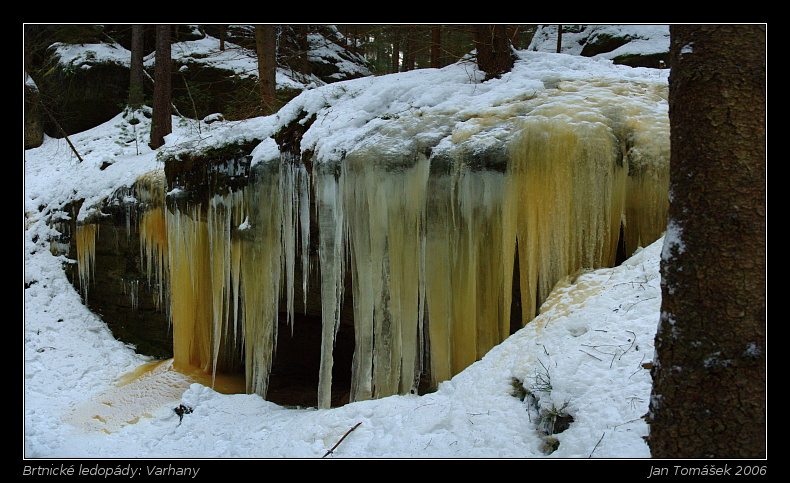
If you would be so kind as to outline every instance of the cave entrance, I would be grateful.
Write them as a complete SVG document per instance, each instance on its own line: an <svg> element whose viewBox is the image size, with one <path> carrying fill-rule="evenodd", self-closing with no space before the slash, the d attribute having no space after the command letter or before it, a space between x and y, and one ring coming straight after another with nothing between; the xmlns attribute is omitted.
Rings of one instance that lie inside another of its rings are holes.
<svg viewBox="0 0 790 483"><path fill-rule="evenodd" d="M294 313L293 328L286 322L287 318L283 312L280 317L277 339L269 381L266 400L287 407L316 407L321 355L321 316ZM352 363L354 348L354 335L352 326L342 324L336 336L333 354L333 366L331 406L336 407L348 403L351 386Z"/></svg>

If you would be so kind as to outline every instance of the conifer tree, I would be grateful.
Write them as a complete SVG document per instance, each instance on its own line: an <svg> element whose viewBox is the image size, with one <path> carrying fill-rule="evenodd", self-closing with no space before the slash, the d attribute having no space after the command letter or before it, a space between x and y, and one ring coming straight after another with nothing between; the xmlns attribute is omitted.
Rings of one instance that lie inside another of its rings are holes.
<svg viewBox="0 0 790 483"><path fill-rule="evenodd" d="M156 149L164 145L164 137L172 132L171 103L171 25L156 25L156 50L155 59L154 94L151 133L149 145L152 149Z"/></svg>
<svg viewBox="0 0 790 483"><path fill-rule="evenodd" d="M499 77L503 74L509 72L512 68L515 62L515 57L512 51L510 40L507 31L507 25L497 24L493 25L475 25L475 44L477 52L477 61L479 69L486 73L486 80Z"/></svg>
<svg viewBox="0 0 790 483"><path fill-rule="evenodd" d="M260 91L262 108L265 115L271 114L275 111L276 95L276 26L269 24L259 24L254 27L258 64Z"/></svg>
<svg viewBox="0 0 790 483"><path fill-rule="evenodd" d="M654 382L648 419L650 426L649 447L654 458L761 458L766 456L766 118L766 33L764 25L680 25L671 27L669 109L671 129L670 194L669 220L662 261L662 304L653 369Z"/></svg>
<svg viewBox="0 0 790 483"><path fill-rule="evenodd" d="M144 101L143 86L144 73L143 68L143 25L135 24L132 28L131 55L130 68L129 106L134 109L141 107Z"/></svg>

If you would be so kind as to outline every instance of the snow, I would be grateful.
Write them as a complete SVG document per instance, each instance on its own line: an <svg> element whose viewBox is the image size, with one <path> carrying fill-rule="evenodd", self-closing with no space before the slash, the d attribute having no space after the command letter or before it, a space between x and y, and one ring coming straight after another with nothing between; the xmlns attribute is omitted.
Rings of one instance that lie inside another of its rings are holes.
<svg viewBox="0 0 790 483"><path fill-rule="evenodd" d="M481 84L482 75L470 63L335 83L306 90L275 115L242 121L206 122L174 118L174 131L156 152L148 147L148 118L133 126L122 113L100 126L69 137L84 160L80 164L64 140L46 138L40 147L25 151L24 306L24 456L28 458L320 458L359 423L327 458L650 458L645 421L652 383L646 364L653 361L653 341L660 317L660 264L663 239L656 241L616 268L595 270L558 285L536 319L432 393L355 402L334 409L284 408L254 395L223 395L202 384L169 379L134 388L117 385L122 376L151 361L114 338L102 320L88 310L61 268L68 260L50 253L48 238L58 234L46 224L71 199L86 199L79 216L86 216L119 186L131 186L138 176L162 168L161 154L241 138L262 140L253 154L256 162L274 159L277 147L269 137L303 110L318 117L303 141L303 149L314 149L318 159L330 160L357 146L388 116L422 115L428 119L450 116L457 124L562 81L603 77L657 84L666 83L668 71L619 66L606 59L523 51L512 73ZM138 391L138 397L118 396L122 409L139 415L135 424L118 423L111 432L97 431L79 422L82 410L122 391ZM566 431L556 434L558 449L546 455L538 419L540 410L563 409L575 419ZM522 400L515 396L514 378L535 395ZM76 59L86 53L63 49L63 54ZM193 410L179 415L173 410L181 404ZM167 391L184 383L182 395Z"/></svg>
<svg viewBox="0 0 790 483"><path fill-rule="evenodd" d="M623 54L638 54L645 55L668 52L670 39L668 25L592 25L580 27L567 25L563 28L561 52L578 56L586 43L594 41L596 37L607 35L615 37L629 39L628 43L614 50L597 55L597 58L613 59ZM546 52L556 52L556 45L557 25L545 25L538 29L527 50Z"/></svg>
<svg viewBox="0 0 790 483"><path fill-rule="evenodd" d="M75 68L88 69L95 63L114 63L128 67L130 63L130 52L117 44L111 43L89 44L91 45L79 44L75 44L55 43L51 48L55 49L55 54L60 58L59 62L67 66Z"/></svg>

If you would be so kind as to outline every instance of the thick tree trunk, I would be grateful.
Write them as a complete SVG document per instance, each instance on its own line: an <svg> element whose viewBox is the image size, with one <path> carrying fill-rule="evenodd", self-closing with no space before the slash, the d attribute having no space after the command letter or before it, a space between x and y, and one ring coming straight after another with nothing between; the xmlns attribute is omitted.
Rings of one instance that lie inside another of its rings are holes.
<svg viewBox="0 0 790 483"><path fill-rule="evenodd" d="M171 25L156 25L156 47L154 81L154 94L151 133L149 146L154 150L164 145L164 137L172 132L171 103Z"/></svg>
<svg viewBox="0 0 790 483"><path fill-rule="evenodd" d="M143 25L132 25L132 36L130 70L129 107L136 109L141 107L144 101L143 84L144 77L143 68Z"/></svg>
<svg viewBox="0 0 790 483"><path fill-rule="evenodd" d="M478 67L486 73L486 80L500 77L501 75L510 71L514 65L515 59L507 33L507 29L506 25L495 24L497 25L475 25L475 42L477 53L477 59Z"/></svg>
<svg viewBox="0 0 790 483"><path fill-rule="evenodd" d="M662 262L662 312L656 340L656 357L653 370L654 383L648 419L650 426L649 447L654 458L757 458L766 456L766 168L765 119L766 101L766 33L763 25L683 25L671 27L671 68L669 106L671 127L670 210Z"/></svg>
<svg viewBox="0 0 790 483"><path fill-rule="evenodd" d="M558 25L558 30L556 47L556 51L557 53L561 53L562 47L562 35L563 27L562 25Z"/></svg>
<svg viewBox="0 0 790 483"><path fill-rule="evenodd" d="M264 24L262 25L255 25L255 33L258 62L259 79L261 100L264 116L273 113L276 109L276 25Z"/></svg>

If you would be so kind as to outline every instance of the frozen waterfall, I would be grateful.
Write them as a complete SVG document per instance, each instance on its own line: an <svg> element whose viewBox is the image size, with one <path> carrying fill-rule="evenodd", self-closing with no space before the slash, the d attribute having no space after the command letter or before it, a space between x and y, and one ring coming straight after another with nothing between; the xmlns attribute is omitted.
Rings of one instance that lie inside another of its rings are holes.
<svg viewBox="0 0 790 483"><path fill-rule="evenodd" d="M560 82L553 88L484 109L473 115L410 114L384 121L337 159L302 158L302 153L285 151L267 161L201 165L207 180L239 175L247 181L237 186L217 182L203 197L189 198L189 188L154 172L137 183L138 199L150 201L138 220L146 270L162 289L161 302L169 312L174 336L174 363L214 373L241 363L247 377L247 392L265 396L276 345L280 303L284 300L289 325L302 302L295 301L297 271L306 297L309 272L318 273L322 311L321 360L317 407L330 407L334 348L344 293L351 291L354 340L351 401L415 392L421 375L434 386L460 372L510 335L514 275L518 276L522 326L533 318L557 281L580 271L613 265L619 248L629 254L661 236L666 222L669 151L669 128L664 87L633 82L590 79ZM83 224L77 235L81 286L87 290L95 228ZM318 264L311 263L311 246L317 247Z"/></svg>

